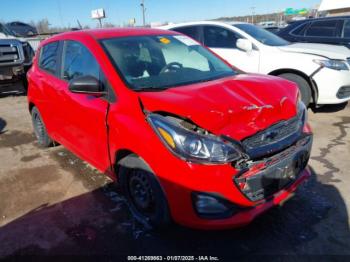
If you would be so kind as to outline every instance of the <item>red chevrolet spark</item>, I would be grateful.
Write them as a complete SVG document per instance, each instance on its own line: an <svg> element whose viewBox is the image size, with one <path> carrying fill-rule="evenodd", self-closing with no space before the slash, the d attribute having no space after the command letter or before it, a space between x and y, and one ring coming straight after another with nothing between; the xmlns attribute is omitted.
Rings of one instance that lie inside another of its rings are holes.
<svg viewBox="0 0 350 262"><path fill-rule="evenodd" d="M163 226L172 221L191 227L206 229L217 229L241 226L251 222L255 217L274 206L283 203L310 174L306 168L310 154L312 138L305 107L300 100L296 85L280 78L258 75L241 74L200 44L188 37L174 32L150 29L110 29L69 32L55 36L41 43L28 76L29 85L28 100L35 134L41 146L50 146L57 142L117 181L123 190L135 216L155 226Z"/></svg>

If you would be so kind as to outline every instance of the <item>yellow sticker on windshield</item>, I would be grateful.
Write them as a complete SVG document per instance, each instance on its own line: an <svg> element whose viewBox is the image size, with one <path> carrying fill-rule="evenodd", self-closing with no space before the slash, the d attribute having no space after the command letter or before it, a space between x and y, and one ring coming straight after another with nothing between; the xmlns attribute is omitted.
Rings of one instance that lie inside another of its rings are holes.
<svg viewBox="0 0 350 262"><path fill-rule="evenodd" d="M159 39L160 42L164 44L169 44L171 41L168 39L164 37L163 37Z"/></svg>

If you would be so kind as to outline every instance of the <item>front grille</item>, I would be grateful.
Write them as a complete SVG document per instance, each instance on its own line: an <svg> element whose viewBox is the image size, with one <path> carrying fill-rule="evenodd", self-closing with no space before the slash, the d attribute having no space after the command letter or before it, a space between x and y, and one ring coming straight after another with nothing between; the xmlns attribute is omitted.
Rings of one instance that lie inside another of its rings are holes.
<svg viewBox="0 0 350 262"><path fill-rule="evenodd" d="M0 66L10 66L19 65L23 63L24 59L22 44L20 41L13 39L3 39L5 40L0 40Z"/></svg>
<svg viewBox="0 0 350 262"><path fill-rule="evenodd" d="M296 117L289 120L280 122L252 136L243 140L242 144L246 152L250 157L250 158L255 159L263 156L267 156L282 150L294 143L300 137L302 129L302 125L303 121L298 117Z"/></svg>
<svg viewBox="0 0 350 262"><path fill-rule="evenodd" d="M19 57L17 47L9 45L1 45L0 48L0 62L4 63L5 62L14 62L19 59Z"/></svg>
<svg viewBox="0 0 350 262"><path fill-rule="evenodd" d="M292 146L276 155L262 161L257 161L250 164L246 172L245 172L233 178L236 185L247 198L252 201L258 201L269 197L287 187L298 179L298 178L307 165L310 156L312 141L312 136L308 135L299 140Z"/></svg>

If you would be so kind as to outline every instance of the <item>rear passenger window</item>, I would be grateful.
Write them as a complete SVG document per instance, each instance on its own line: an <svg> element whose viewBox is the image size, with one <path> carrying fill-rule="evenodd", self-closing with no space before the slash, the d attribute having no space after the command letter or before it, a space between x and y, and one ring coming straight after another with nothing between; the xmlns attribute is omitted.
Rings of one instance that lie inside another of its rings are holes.
<svg viewBox="0 0 350 262"><path fill-rule="evenodd" d="M200 42L199 27L191 26L185 26L187 27L183 27L171 29L172 30L186 35Z"/></svg>
<svg viewBox="0 0 350 262"><path fill-rule="evenodd" d="M96 79L100 79L100 68L95 58L86 47L82 44L78 42L74 41L66 41L64 45L63 58L63 70L62 75L63 79L69 81L75 78L83 76L92 76L96 78Z"/></svg>
<svg viewBox="0 0 350 262"><path fill-rule="evenodd" d="M337 33L337 21L339 20L328 20L324 21L319 21L313 22L306 32L306 36L325 37L336 37Z"/></svg>
<svg viewBox="0 0 350 262"><path fill-rule="evenodd" d="M56 75L57 73L57 55L59 46L59 42L52 42L42 47L39 62L39 67L44 70L48 72Z"/></svg>
<svg viewBox="0 0 350 262"><path fill-rule="evenodd" d="M215 26L205 26L204 29L204 43L207 47L216 48L236 48L236 43L239 38L240 38L238 35L231 31L227 29L221 27Z"/></svg>

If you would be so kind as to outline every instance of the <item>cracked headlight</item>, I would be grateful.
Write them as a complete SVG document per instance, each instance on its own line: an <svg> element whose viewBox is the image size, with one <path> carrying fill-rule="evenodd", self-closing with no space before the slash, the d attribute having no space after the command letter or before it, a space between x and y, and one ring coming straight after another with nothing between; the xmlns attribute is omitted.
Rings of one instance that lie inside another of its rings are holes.
<svg viewBox="0 0 350 262"><path fill-rule="evenodd" d="M168 120L167 118L157 114L149 114L147 118L151 125L163 142L170 150L172 152L179 157L188 161L211 164L215 163L220 164L231 162L237 160L241 157L241 153L237 147L231 143L227 143L219 137L211 135L205 135L194 132L184 128L178 123Z"/></svg>
<svg viewBox="0 0 350 262"><path fill-rule="evenodd" d="M324 67L335 70L349 70L349 68L346 62L347 61L339 60L335 60L331 59L327 60L321 60L315 59L313 61L323 67Z"/></svg>

